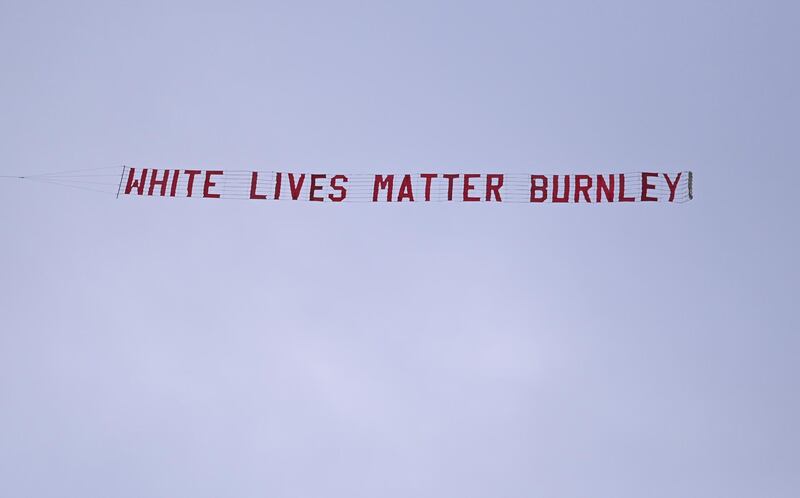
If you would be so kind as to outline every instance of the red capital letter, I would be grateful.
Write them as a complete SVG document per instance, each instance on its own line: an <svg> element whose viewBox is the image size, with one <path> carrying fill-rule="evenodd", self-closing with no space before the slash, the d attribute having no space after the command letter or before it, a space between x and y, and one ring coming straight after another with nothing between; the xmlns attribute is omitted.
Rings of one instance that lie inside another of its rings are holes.
<svg viewBox="0 0 800 498"><path fill-rule="evenodd" d="M193 191L193 185L195 176L202 172L199 170L185 170L184 173L188 175L187 186L187 197L192 197Z"/></svg>
<svg viewBox="0 0 800 498"><path fill-rule="evenodd" d="M398 192L397 202L401 202L405 199L407 199L414 203L413 189L412 188L411 175L405 174Z"/></svg>
<svg viewBox="0 0 800 498"><path fill-rule="evenodd" d="M203 197L208 198L219 198L221 194L210 193L210 188L216 185L216 182L210 180L212 176L222 175L224 171L218 170L207 170L205 176L205 181L204 186Z"/></svg>
<svg viewBox="0 0 800 498"><path fill-rule="evenodd" d="M530 202L535 202L540 203L546 201L548 197L548 178L543 175L531 175L531 181ZM542 180L542 186L537 185L537 180ZM542 197L537 197L536 194L538 192L542 192Z"/></svg>
<svg viewBox="0 0 800 498"><path fill-rule="evenodd" d="M470 180L481 176L478 174L464 174L463 193L463 202L469 202L480 201L480 197L473 197L469 195L469 192L475 188L474 185L470 185Z"/></svg>
<svg viewBox="0 0 800 498"><path fill-rule="evenodd" d="M459 174L443 174L443 178L447 179L448 181L448 196L447 200L452 202L453 198L453 188L454 180L460 176Z"/></svg>
<svg viewBox="0 0 800 498"><path fill-rule="evenodd" d="M345 187L343 186L336 185L336 182L340 180L344 183L348 182L348 178L344 175L335 175L331 180L330 184L332 189L340 193L338 196L332 194L328 194L329 199L334 202L342 202L346 198L347 192Z"/></svg>
<svg viewBox="0 0 800 498"><path fill-rule="evenodd" d="M681 177L681 173L680 171L674 181L674 182L670 180L669 176L666 172L663 175L669 188L670 192L669 202L673 202L676 194L676 189Z"/></svg>
<svg viewBox="0 0 800 498"><path fill-rule="evenodd" d="M582 193L584 198L586 202L591 203L591 200L589 194L589 190L592 186L592 178L588 175L576 175L575 179L575 183L574 202L576 203L580 202L580 194ZM586 182L585 186L580 184L582 180Z"/></svg>
<svg viewBox="0 0 800 498"><path fill-rule="evenodd" d="M256 191L258 179L258 172L254 171L253 170L251 178L250 199L255 199L262 200L267 198L266 194L257 194Z"/></svg>
<svg viewBox="0 0 800 498"><path fill-rule="evenodd" d="M301 192L305 177L305 174L300 174L299 178L295 184L295 178L293 173L288 173L291 196L293 200L297 200Z"/></svg>
<svg viewBox="0 0 800 498"><path fill-rule="evenodd" d="M423 173L419 175L425 179L425 201L429 201L431 200L430 196L432 179L438 177L438 174Z"/></svg>
<svg viewBox="0 0 800 498"><path fill-rule="evenodd" d="M625 197L625 174L619 174L619 199L618 197L619 202L634 202L636 198L630 197Z"/></svg>
<svg viewBox="0 0 800 498"><path fill-rule="evenodd" d="M558 197L558 193L559 175L553 175L553 194L552 203L565 203L569 202L570 184L570 175L564 175L564 188L565 189L563 197Z"/></svg>
<svg viewBox="0 0 800 498"><path fill-rule="evenodd" d="M176 195L179 178L180 170L173 170L173 177L170 191L170 195L171 197L175 197Z"/></svg>
<svg viewBox="0 0 800 498"><path fill-rule="evenodd" d="M373 202L377 202L378 198L378 189L387 189L387 197L386 202L392 202L391 196L393 188L393 181L394 175L387 175L385 179L382 175L375 175L374 179L373 192Z"/></svg>
<svg viewBox="0 0 800 498"><path fill-rule="evenodd" d="M158 169L153 169L151 173L150 185L149 188L148 195L152 196L156 185L160 186L160 196L166 196L166 189L169 178L169 170L164 170L161 180L157 179Z"/></svg>
<svg viewBox="0 0 800 498"><path fill-rule="evenodd" d="M659 173L642 172L641 201L643 202L652 201L658 201L657 197L648 196L649 191L655 188L655 186L649 183L649 179L653 177L657 177Z"/></svg>
<svg viewBox="0 0 800 498"><path fill-rule="evenodd" d="M129 170L128 178L124 193L127 195L131 193L133 189L136 189L138 195L143 195L145 185L148 171L147 168L142 169L141 173L141 177L138 179L134 179L135 168L131 167Z"/></svg>
<svg viewBox="0 0 800 498"><path fill-rule="evenodd" d="M614 202L615 179L614 175L609 175L608 182L607 184L606 180L604 175L597 175L597 179L596 202L600 203L602 199L601 192L605 197L608 202Z"/></svg>
<svg viewBox="0 0 800 498"><path fill-rule="evenodd" d="M495 200L499 202L503 202L502 201L500 193L500 189L503 185L504 179L504 174L486 174L486 186L485 201L491 201L491 194L494 192ZM493 183L496 179L497 183Z"/></svg>
<svg viewBox="0 0 800 498"><path fill-rule="evenodd" d="M280 199L281 191L281 187L282 173L280 172L276 172L275 186L274 191L274 197L275 201Z"/></svg>
<svg viewBox="0 0 800 498"><path fill-rule="evenodd" d="M326 178L326 174L311 174L311 179L309 199L311 201L323 202L324 198L323 197L319 197L315 195L315 191L322 190L322 186L315 183L319 180Z"/></svg>

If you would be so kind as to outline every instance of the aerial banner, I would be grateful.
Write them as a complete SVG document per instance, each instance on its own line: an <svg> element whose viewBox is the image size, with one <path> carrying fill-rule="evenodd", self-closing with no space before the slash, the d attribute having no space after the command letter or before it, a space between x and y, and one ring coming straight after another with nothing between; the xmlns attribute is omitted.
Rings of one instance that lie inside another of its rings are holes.
<svg viewBox="0 0 800 498"><path fill-rule="evenodd" d="M301 201L327 203L355 202L390 203L464 202L487 203L620 203L645 202L682 203L692 200L692 172L644 172L601 174L437 173L382 173L378 174L304 173L265 171L136 168L125 166L118 187L117 196L222 199L239 199L255 201Z"/></svg>

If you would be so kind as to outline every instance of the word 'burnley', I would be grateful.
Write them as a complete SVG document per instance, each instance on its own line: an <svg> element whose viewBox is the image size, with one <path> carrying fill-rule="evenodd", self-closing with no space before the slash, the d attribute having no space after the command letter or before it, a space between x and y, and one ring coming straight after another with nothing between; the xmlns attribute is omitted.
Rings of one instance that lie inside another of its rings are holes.
<svg viewBox="0 0 800 498"><path fill-rule="evenodd" d="M692 198L692 172L660 173L650 172L603 174L561 174L547 175L454 173L382 174L318 174L225 170L126 168L120 182L120 192L126 195L174 197L233 198L256 200L301 200L319 202L361 201L366 202L520 202L545 203L682 202Z"/></svg>

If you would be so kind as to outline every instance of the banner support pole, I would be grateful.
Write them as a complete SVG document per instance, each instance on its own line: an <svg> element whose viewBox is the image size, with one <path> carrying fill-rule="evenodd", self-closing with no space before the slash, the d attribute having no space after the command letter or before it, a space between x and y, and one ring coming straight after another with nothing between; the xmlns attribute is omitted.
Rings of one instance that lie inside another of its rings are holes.
<svg viewBox="0 0 800 498"><path fill-rule="evenodd" d="M117 192L116 194L116 198L118 199L120 194L122 184L124 180L124 175L126 167L127 166L123 165Z"/></svg>

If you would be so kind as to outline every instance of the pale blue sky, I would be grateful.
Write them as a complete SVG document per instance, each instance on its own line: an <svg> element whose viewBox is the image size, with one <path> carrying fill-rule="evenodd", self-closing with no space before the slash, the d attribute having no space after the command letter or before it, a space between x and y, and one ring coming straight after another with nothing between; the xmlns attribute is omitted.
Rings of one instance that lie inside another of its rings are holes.
<svg viewBox="0 0 800 498"><path fill-rule="evenodd" d="M696 198L688 204L612 206L285 204L154 199L122 199L19 181L0 182L0 462L0 495L18 497L587 497L794 497L800 487L797 242L798 14L796 2L284 2L5 2L0 3L0 175L120 165L307 171L495 170L510 173L694 170Z"/></svg>

